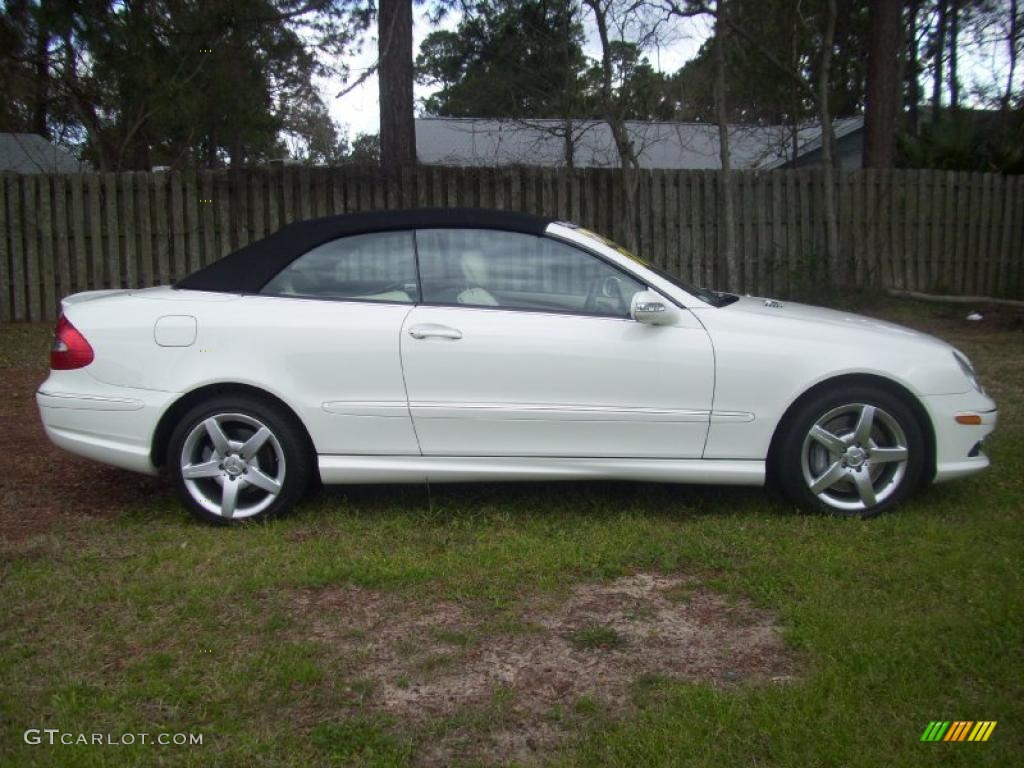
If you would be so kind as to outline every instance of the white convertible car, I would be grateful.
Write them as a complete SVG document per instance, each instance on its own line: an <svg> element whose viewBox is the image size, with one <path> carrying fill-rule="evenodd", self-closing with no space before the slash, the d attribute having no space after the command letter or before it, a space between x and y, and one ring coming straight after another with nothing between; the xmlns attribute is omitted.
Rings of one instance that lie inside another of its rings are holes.
<svg viewBox="0 0 1024 768"><path fill-rule="evenodd" d="M954 479L987 467L982 441L994 428L997 412L963 353L934 337L874 319L787 302L732 295L692 287L576 225L508 212L472 210L414 210L341 216L295 223L186 277L172 287L84 292L64 299L51 356L51 373L36 395L49 439L69 451L131 471L168 474L187 505L203 520L222 522L258 519L288 510L317 475L325 483L378 483L611 478L663 482L761 485L772 477L799 506L842 515L873 515L898 503L924 482Z"/></svg>

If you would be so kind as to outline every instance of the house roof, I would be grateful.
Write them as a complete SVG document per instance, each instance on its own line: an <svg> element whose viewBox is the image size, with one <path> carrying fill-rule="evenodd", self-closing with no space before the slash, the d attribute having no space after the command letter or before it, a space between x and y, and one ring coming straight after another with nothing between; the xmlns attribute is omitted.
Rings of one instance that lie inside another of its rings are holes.
<svg viewBox="0 0 1024 768"><path fill-rule="evenodd" d="M430 228L491 229L541 235L553 219L515 212L464 208L438 209L425 208L393 211L378 211L327 217L291 223L268 237L250 244L183 278L175 284L175 288L234 293L256 293L271 279L300 256L322 244L339 237L377 232Z"/></svg>
<svg viewBox="0 0 1024 768"><path fill-rule="evenodd" d="M64 149L53 144L40 135L28 133L0 133L0 171L13 171L19 173L76 173L86 169L84 165Z"/></svg>
<svg viewBox="0 0 1024 768"><path fill-rule="evenodd" d="M838 140L863 129L864 117L854 117L837 120L833 123L833 131L834 139ZM822 132L815 126L815 130L807 136L805 142L798 144L798 157L820 150L822 146ZM789 157L768 167L777 168L791 161Z"/></svg>
<svg viewBox="0 0 1024 768"><path fill-rule="evenodd" d="M579 167L616 167L620 163L608 124L596 120L566 121L558 119L538 119L418 118L416 122L417 153L421 163L477 167L482 166L527 165L557 167L565 164L565 137L568 124L574 143L574 166ZM643 168L680 169L720 169L718 125L706 123L654 122L630 121L625 124ZM736 169L765 169L778 167L791 160L792 136L790 126L729 125L731 166ZM820 144L820 127L809 124L797 130L798 154L808 151L815 140ZM834 130L845 134L863 127L862 117L836 121Z"/></svg>

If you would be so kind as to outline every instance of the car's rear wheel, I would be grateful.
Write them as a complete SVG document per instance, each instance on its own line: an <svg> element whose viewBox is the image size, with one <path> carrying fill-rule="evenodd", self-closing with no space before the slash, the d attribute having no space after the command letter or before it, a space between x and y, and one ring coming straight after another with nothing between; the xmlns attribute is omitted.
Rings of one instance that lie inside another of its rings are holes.
<svg viewBox="0 0 1024 768"><path fill-rule="evenodd" d="M204 521L223 524L257 520L284 513L301 497L309 481L310 463L303 434L292 416L279 408L255 398L240 395L215 397L192 408L179 423L172 434L168 454L168 468L178 492L191 511Z"/></svg>
<svg viewBox="0 0 1024 768"><path fill-rule="evenodd" d="M926 442L920 425L914 413L901 398L881 388L859 386L822 391L797 407L786 424L777 459L778 480L789 498L802 507L834 515L869 517L879 514L903 501L918 486L925 464Z"/></svg>

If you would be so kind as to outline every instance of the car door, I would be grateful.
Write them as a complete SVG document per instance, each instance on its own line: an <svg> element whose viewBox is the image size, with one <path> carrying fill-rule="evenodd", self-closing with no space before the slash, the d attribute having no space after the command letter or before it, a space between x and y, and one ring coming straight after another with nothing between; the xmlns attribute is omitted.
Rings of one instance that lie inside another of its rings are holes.
<svg viewBox="0 0 1024 768"><path fill-rule="evenodd" d="M241 339L254 347L245 368L258 381L273 382L277 390L287 394L307 425L318 454L419 454L419 450L408 409L400 361L399 338L403 323L418 296L413 234L409 231L362 234L332 240L307 252L271 279L258 296L244 297L235 317Z"/></svg>
<svg viewBox="0 0 1024 768"><path fill-rule="evenodd" d="M442 229L416 232L423 302L407 315L401 336L402 361L411 414L423 455L700 458L707 433L713 389L713 357L708 334L688 311L676 326L648 326L628 318L631 296L647 286L598 256L561 241L519 233L478 230Z"/></svg>

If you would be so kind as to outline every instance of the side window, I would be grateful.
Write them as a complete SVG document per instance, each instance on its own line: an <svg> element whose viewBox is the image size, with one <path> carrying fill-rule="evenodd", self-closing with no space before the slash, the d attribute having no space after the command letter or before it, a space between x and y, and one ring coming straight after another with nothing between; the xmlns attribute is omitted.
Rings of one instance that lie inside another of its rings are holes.
<svg viewBox="0 0 1024 768"><path fill-rule="evenodd" d="M327 242L307 252L293 262L264 286L260 293L270 295L354 300L373 302L414 303L418 298L413 232L407 231L355 235Z"/></svg>
<svg viewBox="0 0 1024 768"><path fill-rule="evenodd" d="M424 303L499 307L513 309L558 311L628 318L632 296L645 288L642 284L606 262L579 249L549 238L494 230L436 229L416 231Z"/></svg>

